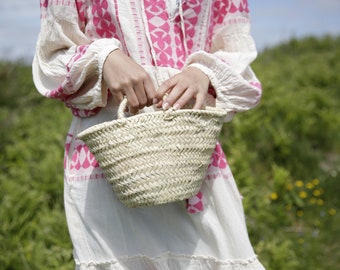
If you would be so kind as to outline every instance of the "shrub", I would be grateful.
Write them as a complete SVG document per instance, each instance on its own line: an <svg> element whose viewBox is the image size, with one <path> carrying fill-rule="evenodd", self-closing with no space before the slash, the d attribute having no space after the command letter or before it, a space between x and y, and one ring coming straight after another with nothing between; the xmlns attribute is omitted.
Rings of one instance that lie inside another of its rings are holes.
<svg viewBox="0 0 340 270"><path fill-rule="evenodd" d="M340 77L340 38L332 37L317 38L311 37L300 40L294 40L262 52L253 67L263 84L264 93L262 102L258 108L235 116L232 122L224 125L221 140L240 190L244 197L244 206L251 240L260 259L268 269L314 269L336 269L340 265L339 198L340 186L335 182L339 179L340 125L339 99ZM0 123L1 127L0 140L0 218L0 269L8 270L25 269L73 269L72 249L67 230L63 209L63 175L62 166L64 137L70 121L70 114L63 104L42 98L35 90L32 81L30 67L17 63L0 63Z"/></svg>

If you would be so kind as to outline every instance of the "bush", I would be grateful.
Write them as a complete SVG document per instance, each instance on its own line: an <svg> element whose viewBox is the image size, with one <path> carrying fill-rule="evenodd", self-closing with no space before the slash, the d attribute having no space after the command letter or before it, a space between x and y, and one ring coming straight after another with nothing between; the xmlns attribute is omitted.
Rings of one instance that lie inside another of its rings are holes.
<svg viewBox="0 0 340 270"><path fill-rule="evenodd" d="M264 92L262 102L258 108L238 115L230 124L225 125L221 139L241 192L245 196L244 203L250 235L260 258L269 269L335 269L340 262L339 241L339 208L338 183L340 167L340 106L340 79L338 75L340 70L340 38L325 37L318 39L311 37L301 40L294 40L263 52L258 58L253 67L263 84Z"/></svg>
<svg viewBox="0 0 340 270"><path fill-rule="evenodd" d="M0 141L0 172L0 202L1 206L0 211L1 220L0 227L0 269L13 270L18 269L72 269L72 250L67 230L63 208L63 173L62 166L64 137L70 117L62 104L42 98L33 87L30 68L20 64L2 63L0 67L0 83L1 87L0 110L0 122L1 126Z"/></svg>
<svg viewBox="0 0 340 270"><path fill-rule="evenodd" d="M340 265L339 232L339 184L335 181L339 180L340 126L339 98L340 78L340 38L331 37L317 38L311 37L300 40L294 40L267 50L260 54L253 67L263 84L264 92L262 103L256 109L237 115L232 122L224 125L221 140L240 190L244 197L244 205L250 237L261 260L268 269L285 269L306 270L336 269ZM0 218L0 269L8 270L37 269L73 269L72 249L67 230L63 209L63 151L64 139L71 115L63 104L43 98L36 92L32 83L30 67L17 63L0 63L0 123L1 127L0 140Z"/></svg>

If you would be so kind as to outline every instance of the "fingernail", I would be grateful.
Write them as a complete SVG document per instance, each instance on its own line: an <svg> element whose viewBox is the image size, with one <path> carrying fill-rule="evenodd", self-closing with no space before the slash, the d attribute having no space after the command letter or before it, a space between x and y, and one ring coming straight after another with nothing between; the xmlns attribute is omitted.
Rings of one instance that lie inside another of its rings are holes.
<svg viewBox="0 0 340 270"><path fill-rule="evenodd" d="M176 103L175 105L174 103L173 109L176 110L180 109L180 104Z"/></svg>
<svg viewBox="0 0 340 270"><path fill-rule="evenodd" d="M168 102L165 102L165 104L164 102L162 106L163 110L167 110L171 107L170 106Z"/></svg>
<svg viewBox="0 0 340 270"><path fill-rule="evenodd" d="M158 103L158 99L156 98L153 99L153 104L157 104Z"/></svg>

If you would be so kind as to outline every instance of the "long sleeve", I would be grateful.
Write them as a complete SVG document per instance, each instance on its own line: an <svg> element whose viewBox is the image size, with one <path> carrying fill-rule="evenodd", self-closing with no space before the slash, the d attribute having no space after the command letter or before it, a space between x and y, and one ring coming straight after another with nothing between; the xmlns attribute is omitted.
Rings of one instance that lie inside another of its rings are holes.
<svg viewBox="0 0 340 270"><path fill-rule="evenodd" d="M195 66L205 73L210 79L212 85L216 93L216 106L225 109L228 113L229 117L226 121L230 120L234 113L248 110L256 106L260 101L262 92L261 85L251 68L250 65L257 57L257 51L253 40L250 34L250 25L248 5L246 0L238 1L215 1L221 4L216 6L212 13L213 27L211 33L211 48L209 52L199 51L193 53L187 58L186 66ZM224 8L221 6L225 4Z"/></svg>
<svg viewBox="0 0 340 270"><path fill-rule="evenodd" d="M37 43L36 50L32 66L33 72L33 79L37 89L42 95L63 101L69 107L76 110L92 110L95 108L105 106L107 101L107 88L103 82L102 77L102 70L103 64L108 54L114 50L120 47L120 42L114 38L103 38L92 41L84 32L85 28L84 8L81 3L76 0L62 1L54 1L50 0L41 4L41 28Z"/></svg>

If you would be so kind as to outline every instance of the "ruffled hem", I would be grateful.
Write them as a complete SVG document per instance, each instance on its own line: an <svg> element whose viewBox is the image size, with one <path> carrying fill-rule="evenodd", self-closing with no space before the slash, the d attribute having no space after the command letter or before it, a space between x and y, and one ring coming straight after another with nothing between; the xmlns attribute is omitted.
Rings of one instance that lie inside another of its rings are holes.
<svg viewBox="0 0 340 270"><path fill-rule="evenodd" d="M139 256L119 258L115 260L103 262L76 263L76 270L264 270L263 265L258 260L256 256L246 259L237 259L222 261L212 257L196 256L189 256L169 254L164 254L160 256L152 258L145 256Z"/></svg>

